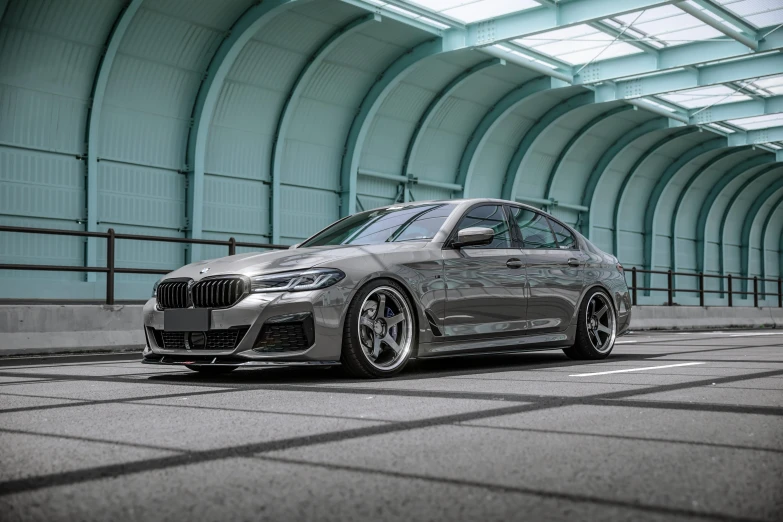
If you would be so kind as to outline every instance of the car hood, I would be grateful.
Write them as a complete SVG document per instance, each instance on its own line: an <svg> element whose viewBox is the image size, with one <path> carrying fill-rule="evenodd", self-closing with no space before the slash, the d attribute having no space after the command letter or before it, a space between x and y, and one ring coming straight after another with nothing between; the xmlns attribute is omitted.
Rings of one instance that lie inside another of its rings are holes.
<svg viewBox="0 0 783 522"><path fill-rule="evenodd" d="M319 266L326 266L341 259L365 255L381 255L392 251L417 250L425 247L427 243L420 242L416 243L388 243L376 245L315 247L242 254L192 263L170 273L163 279L187 277L196 280L209 276L232 274L254 275L304 269Z"/></svg>

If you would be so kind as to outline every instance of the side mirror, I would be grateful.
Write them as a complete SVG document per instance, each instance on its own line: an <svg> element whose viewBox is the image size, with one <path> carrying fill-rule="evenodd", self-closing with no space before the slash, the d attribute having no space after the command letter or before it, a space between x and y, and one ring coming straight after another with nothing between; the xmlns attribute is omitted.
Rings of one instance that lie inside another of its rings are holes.
<svg viewBox="0 0 783 522"><path fill-rule="evenodd" d="M452 247L459 248L467 246L477 246L490 244L493 240L495 234L492 229L484 227L469 227L459 231L456 241L453 242Z"/></svg>
<svg viewBox="0 0 783 522"><path fill-rule="evenodd" d="M298 248L301 243L299 243L289 246L289 249L294 249Z"/></svg>

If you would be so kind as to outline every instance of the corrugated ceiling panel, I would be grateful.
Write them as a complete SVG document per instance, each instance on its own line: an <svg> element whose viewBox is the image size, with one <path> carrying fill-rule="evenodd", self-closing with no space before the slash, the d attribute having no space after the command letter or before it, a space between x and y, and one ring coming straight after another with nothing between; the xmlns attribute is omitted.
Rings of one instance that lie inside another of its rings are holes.
<svg viewBox="0 0 783 522"><path fill-rule="evenodd" d="M155 3L147 1L145 7L195 24L202 25L220 30L224 30L232 25L237 18L257 0L222 0L218 2L211 0L155 0Z"/></svg>
<svg viewBox="0 0 783 522"><path fill-rule="evenodd" d="M765 174L747 187L736 200L730 208L726 222L724 237L725 242L739 245L741 242L741 233L744 221L750 208L755 202L758 197L773 183L781 178L781 174L780 170L774 170ZM733 195L734 191L729 194Z"/></svg>
<svg viewBox="0 0 783 522"><path fill-rule="evenodd" d="M267 235L269 231L269 186L255 181L221 177L221 176L205 175L204 229L213 232L225 233L225 237L235 233L257 236Z"/></svg>
<svg viewBox="0 0 783 522"><path fill-rule="evenodd" d="M397 195L399 184L386 180L359 175L358 178L357 193L365 199L369 197L370 199L375 198L380 198L392 202Z"/></svg>
<svg viewBox="0 0 783 522"><path fill-rule="evenodd" d="M295 243L306 238L335 221L339 218L339 195L332 192L308 189L300 187L282 186L281 191L281 232L282 240L286 243Z"/></svg>
<svg viewBox="0 0 783 522"><path fill-rule="evenodd" d="M712 188L725 174L737 165L759 154L758 150L736 153L716 163L702 174L692 185L684 197L677 214L677 224L676 233L678 237L687 238L693 240L697 238L696 225L699 212L703 205L705 199Z"/></svg>
<svg viewBox="0 0 783 522"><path fill-rule="evenodd" d="M581 205L586 183L596 164L609 147L630 129L642 124L646 121L656 117L644 111L632 111L613 116L595 125L576 142L569 150L555 175L552 186L552 196L557 200Z"/></svg>

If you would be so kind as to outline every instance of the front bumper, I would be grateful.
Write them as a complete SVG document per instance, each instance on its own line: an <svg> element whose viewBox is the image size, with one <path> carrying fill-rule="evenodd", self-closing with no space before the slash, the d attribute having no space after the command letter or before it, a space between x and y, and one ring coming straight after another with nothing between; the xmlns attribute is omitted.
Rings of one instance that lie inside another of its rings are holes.
<svg viewBox="0 0 783 522"><path fill-rule="evenodd" d="M143 308L143 320L147 343L143 353L143 362L150 364L218 364L234 366L263 366L304 363L334 364L339 361L342 342L342 314L349 291L337 285L324 290L305 292L270 294L250 294L230 308L212 310L210 330L206 334L237 329L241 337L233 348L210 349L208 342L205 349L185 343L185 349L166 349L166 342L161 342L164 329L164 312L157 309L156 299L150 299ZM305 349L294 349L271 353L261 352L253 349L265 324L271 324L282 316L288 316L306 314L312 317L312 344Z"/></svg>

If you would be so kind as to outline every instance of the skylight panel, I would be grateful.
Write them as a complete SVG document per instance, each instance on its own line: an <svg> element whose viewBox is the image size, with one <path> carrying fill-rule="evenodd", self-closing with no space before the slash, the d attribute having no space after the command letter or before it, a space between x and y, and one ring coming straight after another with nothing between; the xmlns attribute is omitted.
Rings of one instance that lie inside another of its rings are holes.
<svg viewBox="0 0 783 522"><path fill-rule="evenodd" d="M729 87L721 85L687 90L661 95L662 98L670 102L678 104L689 109L742 101L750 100L751 98Z"/></svg>
<svg viewBox="0 0 783 522"><path fill-rule="evenodd" d="M733 120L727 122L747 130L755 130L779 126L783 125L783 114L770 114L772 115L767 115L741 119Z"/></svg>
<svg viewBox="0 0 783 522"><path fill-rule="evenodd" d="M433 11L466 23L470 23L508 14L514 12L542 6L534 0L412 0L411 2Z"/></svg>
<svg viewBox="0 0 783 522"><path fill-rule="evenodd" d="M756 86L767 91L778 95L783 94L783 75L777 75L775 76L771 76L759 79L753 82Z"/></svg>
<svg viewBox="0 0 783 522"><path fill-rule="evenodd" d="M783 4L777 0L718 0L726 9L743 18L743 20L758 27L765 27L778 24L783 23Z"/></svg>
<svg viewBox="0 0 783 522"><path fill-rule="evenodd" d="M656 39L672 46L724 36L721 32L690 15L673 5L668 5L645 10L641 12L633 12L614 18L625 24L632 24L630 30L636 30L646 35L642 40L652 42ZM655 46L660 48L660 44Z"/></svg>
<svg viewBox="0 0 783 522"><path fill-rule="evenodd" d="M594 48L586 50L558 55L557 58L568 62L572 64L584 64L593 61L599 61L616 57L642 53L642 50L629 44L617 41L608 46L604 45L599 48Z"/></svg>
<svg viewBox="0 0 783 522"><path fill-rule="evenodd" d="M768 146L776 150L780 150L783 149L783 146L780 145L775 143L769 143Z"/></svg>
<svg viewBox="0 0 783 522"><path fill-rule="evenodd" d="M600 60L644 52L643 51L612 36L587 25L584 24L542 33L516 40L517 43L571 64L581 64L596 60Z"/></svg>

